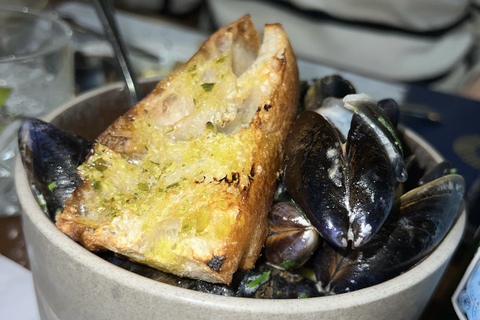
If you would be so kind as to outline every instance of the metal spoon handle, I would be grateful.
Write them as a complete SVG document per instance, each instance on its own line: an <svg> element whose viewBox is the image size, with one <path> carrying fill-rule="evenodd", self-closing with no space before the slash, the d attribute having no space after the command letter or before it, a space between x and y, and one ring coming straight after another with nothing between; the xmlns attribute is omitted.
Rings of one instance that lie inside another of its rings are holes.
<svg viewBox="0 0 480 320"><path fill-rule="evenodd" d="M140 91L136 75L132 68L126 53L127 51L118 29L114 15L114 8L112 0L95 0L94 2L97 13L98 14L104 29L106 38L112 45L115 55L123 74L127 87L131 101L132 106L136 104L141 98Z"/></svg>

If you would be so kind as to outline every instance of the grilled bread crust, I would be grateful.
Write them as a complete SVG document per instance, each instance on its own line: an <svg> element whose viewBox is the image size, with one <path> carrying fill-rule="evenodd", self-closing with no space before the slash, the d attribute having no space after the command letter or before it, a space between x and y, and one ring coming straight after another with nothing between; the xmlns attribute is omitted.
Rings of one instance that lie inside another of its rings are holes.
<svg viewBox="0 0 480 320"><path fill-rule="evenodd" d="M285 32L279 24L265 25L262 44L249 16L245 16L213 34L192 58L167 77L161 80L152 92L104 131L100 136L86 162L78 168L84 181L67 201L64 211L57 216L56 224L59 229L90 250L111 250L138 262L181 276L217 283L230 283L235 270L253 268L261 250L267 233L267 214L272 204L286 137L295 119L299 92L298 72L294 55Z"/></svg>

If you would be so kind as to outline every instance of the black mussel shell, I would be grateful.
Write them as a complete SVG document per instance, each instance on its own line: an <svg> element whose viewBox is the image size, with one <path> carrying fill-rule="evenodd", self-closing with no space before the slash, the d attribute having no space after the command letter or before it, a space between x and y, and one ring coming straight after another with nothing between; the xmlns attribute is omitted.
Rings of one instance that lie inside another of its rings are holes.
<svg viewBox="0 0 480 320"><path fill-rule="evenodd" d="M345 107L345 103L342 100L334 98L327 98L324 102L321 107L315 110L314 111L322 115L337 131L342 142L345 142L351 125L351 121L354 113L352 110Z"/></svg>
<svg viewBox="0 0 480 320"><path fill-rule="evenodd" d="M290 201L291 199L291 197L288 192L283 181L278 181L274 194L274 203L285 201Z"/></svg>
<svg viewBox="0 0 480 320"><path fill-rule="evenodd" d="M455 173L455 170L452 165L449 161L442 161L425 172L418 182L418 185L422 185L429 182L446 175L451 173Z"/></svg>
<svg viewBox="0 0 480 320"><path fill-rule="evenodd" d="M303 101L304 106L304 110L314 110L320 107L323 103L325 99L330 98L337 98L341 99L347 95L356 93L356 90L352 83L341 76L335 74L326 76L320 79L315 79L312 84L309 85L308 89L306 89Z"/></svg>
<svg viewBox="0 0 480 320"><path fill-rule="evenodd" d="M301 114L294 126L292 132L287 139L284 160L284 182L289 193L297 204L307 216L310 221L317 229L323 238L338 246L346 246L342 242L347 238L348 222L348 213L343 203L340 199L344 199L345 188L341 163L343 154L337 133L329 123L320 115L311 111L307 111ZM329 168L335 168L333 175L329 176Z"/></svg>
<svg viewBox="0 0 480 320"><path fill-rule="evenodd" d="M387 136L397 145L400 152L401 148L395 131L397 127L399 119L400 109L398 105L394 99L384 99L377 102L365 94L349 94L342 99L334 98L326 98L321 106L313 111L322 115L339 131L342 138L346 139L350 126L353 114L360 111L364 113L368 109L371 116L384 123L383 130L391 131Z"/></svg>
<svg viewBox="0 0 480 320"><path fill-rule="evenodd" d="M400 116L400 108L396 100L389 98L385 99L383 99L378 101L378 105L384 112L386 116L390 121L393 127L397 128L399 122Z"/></svg>
<svg viewBox="0 0 480 320"><path fill-rule="evenodd" d="M383 282L401 274L416 264L433 251L446 235L456 220L461 209L465 188L464 179L460 176L453 173L425 184L404 194L395 204L389 217L382 228L370 241L360 248L353 250L332 247L325 243L315 258L315 270L317 279L325 292L331 294L348 292L368 287Z"/></svg>
<svg viewBox="0 0 480 320"><path fill-rule="evenodd" d="M395 171L397 181L404 182L408 177L404 161L402 143L390 119L377 104L361 95L351 95L344 98L345 106L355 112L361 119L360 123L365 129L370 131L374 140L369 140L372 142L374 141L383 147L385 153L388 157ZM353 123L353 116L352 121L351 130L357 127ZM363 135L360 130L358 134ZM369 139L364 141L368 143Z"/></svg>
<svg viewBox="0 0 480 320"><path fill-rule="evenodd" d="M346 247L351 243L356 248L366 243L379 230L389 213L395 197L396 182L406 179L406 171L400 146L391 129L387 128L388 122L379 120L382 116L377 106L360 103L352 107L355 113L352 118L351 128L348 134L345 150L338 133L324 117L312 111L306 111L300 115L287 139L284 160L284 181L289 193L321 235L325 239L335 246Z"/></svg>
<svg viewBox="0 0 480 320"><path fill-rule="evenodd" d="M268 234L265 243L265 254L267 262L271 264L288 270L297 268L302 266L309 260L316 249L320 241L320 237L317 231L308 220L298 206L291 202L284 201L274 204L268 215Z"/></svg>
<svg viewBox="0 0 480 320"><path fill-rule="evenodd" d="M68 133L59 129L53 125L38 119L31 118L24 121L19 130L18 140L20 155L33 191L37 196L45 212L54 220L56 215L59 210L63 210L65 200L75 189L81 183L81 179L77 173L77 166L82 163L89 152L91 148L92 144L88 141L76 135Z"/></svg>

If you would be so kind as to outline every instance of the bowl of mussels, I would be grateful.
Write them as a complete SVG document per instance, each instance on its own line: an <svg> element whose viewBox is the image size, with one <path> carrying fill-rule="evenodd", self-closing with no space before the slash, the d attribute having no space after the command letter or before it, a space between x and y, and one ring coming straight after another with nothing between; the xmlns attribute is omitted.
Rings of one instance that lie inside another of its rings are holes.
<svg viewBox="0 0 480 320"><path fill-rule="evenodd" d="M429 301L462 237L465 225L465 211L463 206L464 182L444 158L417 134L399 123L399 106L391 99L376 101L356 91L354 85L336 74L319 79L303 81L297 119L286 142L278 185L268 217L268 233L260 256L253 269L237 271L229 285L181 277L140 264L109 251L87 250L57 229L54 223L55 215L49 208L59 208L79 182L77 168L84 160L96 138L105 128L129 108L126 88L119 82L81 95L43 119L26 119L19 132L20 157L16 169L16 186L23 209L23 224L39 308L43 319L186 319L291 319L417 319ZM155 87L156 81L144 81L141 86L148 91ZM341 228L355 240L348 242L336 231ZM366 208L362 197L370 199Z"/></svg>

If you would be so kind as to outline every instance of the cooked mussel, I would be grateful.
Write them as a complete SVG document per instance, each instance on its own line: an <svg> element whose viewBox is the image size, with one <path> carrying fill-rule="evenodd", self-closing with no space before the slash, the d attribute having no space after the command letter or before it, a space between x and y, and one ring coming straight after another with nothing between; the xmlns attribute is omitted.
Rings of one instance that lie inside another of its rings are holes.
<svg viewBox="0 0 480 320"><path fill-rule="evenodd" d="M367 243L359 249L343 248L334 247L325 242L315 259L315 270L317 279L323 291L330 294L350 292L380 283L401 274L416 264L434 250L450 229L459 214L463 199L465 186L463 178L456 174L449 174L425 184L402 195L396 202L389 217L378 233Z"/></svg>
<svg viewBox="0 0 480 320"><path fill-rule="evenodd" d="M330 97L324 99L322 104L317 109L313 110L326 118L334 128L338 130L341 137L344 141L347 137L353 115L357 112L359 108L364 111L368 109L372 112L371 116L378 117L376 118L384 124L378 128L392 131L393 138L397 139L394 132L398 125L400 110L399 106L394 99L383 99L378 102L365 94L349 94L341 99ZM395 140L391 142L398 144Z"/></svg>
<svg viewBox="0 0 480 320"><path fill-rule="evenodd" d="M81 183L81 179L77 173L77 166L82 163L89 152L91 148L92 144L83 138L59 129L55 126L41 120L32 118L24 121L19 129L18 142L20 154L23 163L33 192L43 205L43 209L53 221L58 211L64 209L64 201L75 189Z"/></svg>
<svg viewBox="0 0 480 320"><path fill-rule="evenodd" d="M366 243L381 227L389 213L395 197L396 182L406 181L407 175L400 142L388 120L376 103L369 103L369 99L359 98L355 95L344 97L343 102L353 113L345 144L336 128L320 114L310 111L302 112L287 139L284 160L284 179L285 185L292 198L305 213L307 217L317 229L323 238L338 247L359 247Z"/></svg>
<svg viewBox="0 0 480 320"><path fill-rule="evenodd" d="M342 98L347 95L356 93L356 90L352 83L338 74L334 74L332 75L328 75L319 79L314 79L307 84L307 87L302 95L304 110L314 110L323 105L325 99L330 98Z"/></svg>
<svg viewBox="0 0 480 320"><path fill-rule="evenodd" d="M425 172L418 182L419 186L451 173L456 173L456 170L455 170L450 162L445 160L440 162Z"/></svg>
<svg viewBox="0 0 480 320"><path fill-rule="evenodd" d="M268 234L265 243L265 251L266 259L269 263L288 270L297 268L302 266L309 260L320 241L320 237L318 233L305 216L299 207L290 201L283 201L275 204L270 211L268 217Z"/></svg>
<svg viewBox="0 0 480 320"><path fill-rule="evenodd" d="M390 98L386 98L386 99L379 100L377 104L383 111L391 123L394 128L397 128L400 117L400 108L398 104L395 100Z"/></svg>

